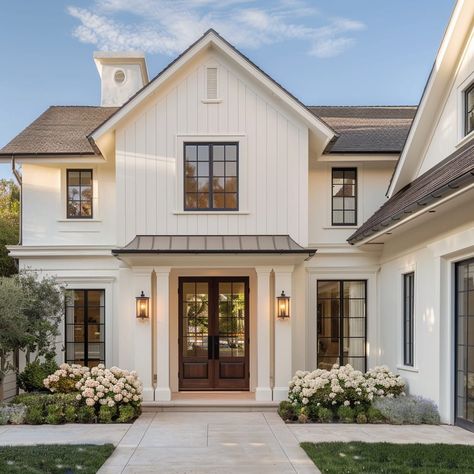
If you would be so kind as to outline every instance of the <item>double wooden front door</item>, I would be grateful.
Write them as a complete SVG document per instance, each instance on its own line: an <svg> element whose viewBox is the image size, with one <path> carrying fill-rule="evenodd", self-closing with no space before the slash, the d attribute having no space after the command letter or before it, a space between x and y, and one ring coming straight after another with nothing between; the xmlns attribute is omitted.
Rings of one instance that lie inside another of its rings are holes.
<svg viewBox="0 0 474 474"><path fill-rule="evenodd" d="M179 376L180 390L249 390L249 350L248 277L182 277L179 281Z"/></svg>

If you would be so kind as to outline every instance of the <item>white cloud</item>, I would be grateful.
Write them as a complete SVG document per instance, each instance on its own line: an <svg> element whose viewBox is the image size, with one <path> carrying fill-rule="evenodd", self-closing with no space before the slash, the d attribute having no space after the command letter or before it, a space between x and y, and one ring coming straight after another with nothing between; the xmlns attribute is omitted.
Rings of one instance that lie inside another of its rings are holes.
<svg viewBox="0 0 474 474"><path fill-rule="evenodd" d="M249 0L96 0L92 7L84 8L73 6L68 7L68 13L81 23L74 29L73 34L79 41L95 45L98 49L109 50L142 50L146 52L173 55L180 53L208 29L213 28L238 47L257 48L267 44L275 44L290 40L302 42L308 54L321 58L331 57L342 53L355 42L353 34L365 28L364 23L344 18L328 19L324 20L319 12L306 0L281 0L268 2Z"/></svg>

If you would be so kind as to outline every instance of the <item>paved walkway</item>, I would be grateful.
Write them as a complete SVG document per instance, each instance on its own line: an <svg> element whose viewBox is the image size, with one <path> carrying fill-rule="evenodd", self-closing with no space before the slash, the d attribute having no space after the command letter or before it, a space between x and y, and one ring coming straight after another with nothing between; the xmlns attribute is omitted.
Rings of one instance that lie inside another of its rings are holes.
<svg viewBox="0 0 474 474"><path fill-rule="evenodd" d="M86 425L72 424L56 426L0 426L0 445L62 444L93 443L97 444L112 443L118 447L99 472L103 474L118 473L161 473L197 474L276 473L317 473L318 471L299 446L301 441L351 441L408 443L412 442L474 444L474 434L454 426L414 426L327 424L285 425L275 412L166 412L162 413L145 413L132 425Z"/></svg>

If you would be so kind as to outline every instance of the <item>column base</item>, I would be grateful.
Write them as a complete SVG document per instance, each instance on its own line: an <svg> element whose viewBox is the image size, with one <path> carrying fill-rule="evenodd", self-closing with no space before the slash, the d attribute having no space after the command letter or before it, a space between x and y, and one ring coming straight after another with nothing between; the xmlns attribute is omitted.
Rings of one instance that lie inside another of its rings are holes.
<svg viewBox="0 0 474 474"><path fill-rule="evenodd" d="M267 387L257 387L255 393L255 400L258 401L272 401L272 392L271 388Z"/></svg>
<svg viewBox="0 0 474 474"><path fill-rule="evenodd" d="M280 402L281 401L288 400L288 387L275 387L273 390L273 400L276 401Z"/></svg>
<svg viewBox="0 0 474 474"><path fill-rule="evenodd" d="M155 400L154 399L154 391L153 387L146 387L148 388L143 388L143 401L147 401L146 402Z"/></svg>
<svg viewBox="0 0 474 474"><path fill-rule="evenodd" d="M162 387L160 388L156 388L155 391L155 401L171 401L171 391L169 387Z"/></svg>

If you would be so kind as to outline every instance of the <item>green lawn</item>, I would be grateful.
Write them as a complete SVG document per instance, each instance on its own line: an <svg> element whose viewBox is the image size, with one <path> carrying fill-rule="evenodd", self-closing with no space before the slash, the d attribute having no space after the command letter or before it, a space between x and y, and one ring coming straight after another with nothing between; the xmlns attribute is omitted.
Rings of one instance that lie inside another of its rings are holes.
<svg viewBox="0 0 474 474"><path fill-rule="evenodd" d="M338 474L371 473L424 473L428 474L451 473L474 473L474 446L438 444L406 444L353 442L313 443L306 442L300 444L322 473Z"/></svg>
<svg viewBox="0 0 474 474"><path fill-rule="evenodd" d="M85 474L95 474L102 465L115 449L111 443L104 445L47 445L25 446L10 446L0 447L0 473L23 474L51 474L74 474L78 473Z"/></svg>

